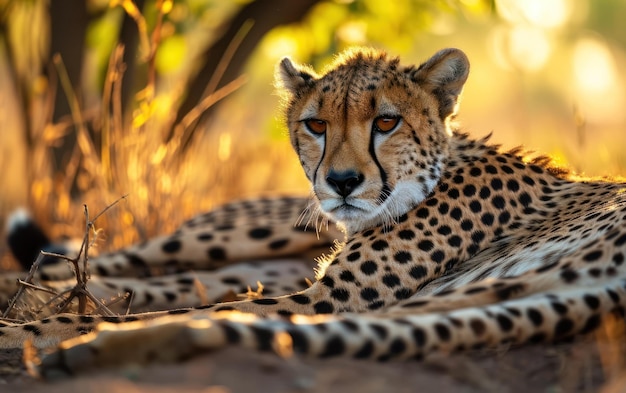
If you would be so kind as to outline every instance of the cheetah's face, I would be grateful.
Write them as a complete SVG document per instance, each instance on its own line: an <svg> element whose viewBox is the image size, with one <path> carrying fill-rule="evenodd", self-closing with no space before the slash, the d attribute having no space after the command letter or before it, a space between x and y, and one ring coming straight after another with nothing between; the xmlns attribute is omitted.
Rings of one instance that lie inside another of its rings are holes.
<svg viewBox="0 0 626 393"><path fill-rule="evenodd" d="M449 49L441 51L419 67L400 67L397 59L389 59L384 53L367 50L355 50L339 58L334 66L321 77L308 68L294 66L289 59L284 59L279 65L279 76L291 99L287 111L290 138L322 209L330 218L345 225L351 233L382 223L388 223L412 209L430 193L438 182L447 158L449 136L448 118L454 113L456 104L469 70L469 62L460 50Z"/></svg>

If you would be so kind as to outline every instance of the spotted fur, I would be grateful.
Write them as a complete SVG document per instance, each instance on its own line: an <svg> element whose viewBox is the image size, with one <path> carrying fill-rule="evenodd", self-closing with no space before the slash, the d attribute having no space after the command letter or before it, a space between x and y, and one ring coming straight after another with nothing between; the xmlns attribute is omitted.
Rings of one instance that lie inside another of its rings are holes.
<svg viewBox="0 0 626 393"><path fill-rule="evenodd" d="M449 351L508 343L548 341L592 331L607 313L622 312L626 303L626 185L618 182L575 180L562 170L551 168L546 158L528 159L516 150L504 153L484 139L473 140L449 125L470 67L466 56L459 50L446 48L418 67L401 65L399 60L374 50L353 50L344 54L321 76L286 59L278 66L278 76L284 89L291 142L312 185L316 204L326 217L344 227L347 238L319 262L316 280L309 288L282 296L258 298L203 307L115 317L65 315L0 329L0 347L16 346L29 339L42 348L97 328L95 332L62 343L58 350L43 360L42 373L75 372L96 365L178 360L198 351L236 345L258 350L273 350L277 342L290 344L295 352L321 357L338 356L384 360L392 358L419 358L433 351ZM104 258L99 272L148 270L153 265L176 265L192 259L203 267L232 258L263 257L305 236L307 248L316 243L303 232L289 227L299 216L278 201L267 200L265 209L254 207L254 214L243 209L225 209L190 221L181 232ZM211 238L209 245L197 246L198 237Z"/></svg>

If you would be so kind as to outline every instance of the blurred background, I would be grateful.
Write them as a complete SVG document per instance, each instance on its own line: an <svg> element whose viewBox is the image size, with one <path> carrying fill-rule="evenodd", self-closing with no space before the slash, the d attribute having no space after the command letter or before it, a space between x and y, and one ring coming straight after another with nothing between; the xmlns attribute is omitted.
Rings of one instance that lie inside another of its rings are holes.
<svg viewBox="0 0 626 393"><path fill-rule="evenodd" d="M308 185L289 144L273 83L274 65L285 55L321 70L337 52L354 45L374 46L401 56L404 63L420 63L443 47L458 47L467 53L473 66L463 96L459 119L462 129L477 137L493 132L492 141L507 149L521 145L552 156L558 163L587 176L615 176L626 173L626 77L622 71L626 68L626 1L620 0L271 0L0 0L0 171L4 189L0 194L0 221L17 206L27 206L53 237L82 235L85 203L92 217L122 196L128 196L95 223L103 230L98 239L101 249L112 249L176 228L183 219L231 199L272 194L309 194ZM6 254L6 246L1 242L0 254Z"/></svg>

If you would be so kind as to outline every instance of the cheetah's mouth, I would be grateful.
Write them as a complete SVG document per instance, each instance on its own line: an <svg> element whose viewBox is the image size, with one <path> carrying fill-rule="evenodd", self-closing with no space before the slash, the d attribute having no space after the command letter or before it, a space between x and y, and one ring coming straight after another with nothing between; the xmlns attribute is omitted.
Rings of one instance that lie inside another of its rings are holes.
<svg viewBox="0 0 626 393"><path fill-rule="evenodd" d="M356 219L361 219L366 210L350 203L344 200L342 203L327 212L337 219L337 221L350 221Z"/></svg>

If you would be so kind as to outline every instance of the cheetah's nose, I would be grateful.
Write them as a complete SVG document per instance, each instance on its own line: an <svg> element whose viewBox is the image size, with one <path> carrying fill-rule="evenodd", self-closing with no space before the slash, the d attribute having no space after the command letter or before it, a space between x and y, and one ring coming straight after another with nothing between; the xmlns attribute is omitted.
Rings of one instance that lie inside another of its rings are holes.
<svg viewBox="0 0 626 393"><path fill-rule="evenodd" d="M342 171L340 172L331 169L326 178L326 182L330 185L332 189L344 198L350 195L364 180L364 176L360 174L353 170Z"/></svg>

